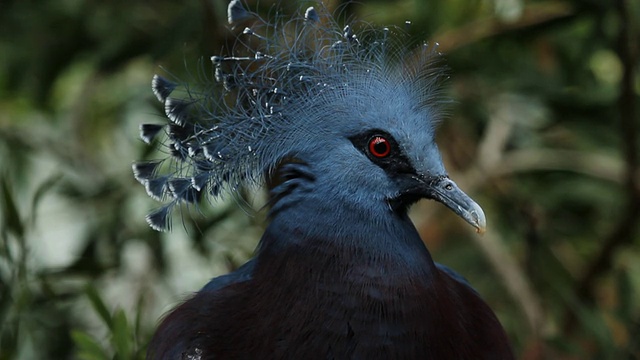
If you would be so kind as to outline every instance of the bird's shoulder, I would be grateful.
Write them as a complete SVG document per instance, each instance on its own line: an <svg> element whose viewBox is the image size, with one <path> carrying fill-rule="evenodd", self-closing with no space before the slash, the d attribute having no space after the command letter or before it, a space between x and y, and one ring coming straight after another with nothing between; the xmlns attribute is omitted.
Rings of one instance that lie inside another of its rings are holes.
<svg viewBox="0 0 640 360"><path fill-rule="evenodd" d="M447 305L439 309L448 312L446 320L458 337L466 340L461 343L465 344L466 349L458 349L469 354L483 354L482 359L511 359L515 358L506 334L494 312L464 277L446 266L436 263L439 281L439 293L447 295Z"/></svg>
<svg viewBox="0 0 640 360"><path fill-rule="evenodd" d="M230 285L251 280L253 274L253 270L255 266L255 259L251 259L243 265L234 271L230 273L216 277L214 278L201 289L201 292L212 293L224 288Z"/></svg>
<svg viewBox="0 0 640 360"><path fill-rule="evenodd" d="M454 280L460 285L466 286L472 291L477 294L477 292L471 285L466 278L461 275L449 267L446 266L439 263L435 263L436 267L441 275L447 276L450 280Z"/></svg>
<svg viewBox="0 0 640 360"><path fill-rule="evenodd" d="M229 299L238 298L242 296L244 285L252 279L255 260L250 260L238 269L230 273L214 278L196 293L170 312L161 322L148 346L147 359L152 360L200 359L204 360L209 358L203 352L203 348L215 336L212 332L212 328L223 328L229 325L224 323L224 309Z"/></svg>

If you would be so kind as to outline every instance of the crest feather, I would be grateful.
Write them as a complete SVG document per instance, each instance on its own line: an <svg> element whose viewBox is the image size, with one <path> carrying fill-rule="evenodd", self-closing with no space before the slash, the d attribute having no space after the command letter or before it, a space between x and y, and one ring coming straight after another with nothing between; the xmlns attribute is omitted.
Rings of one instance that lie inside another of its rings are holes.
<svg viewBox="0 0 640 360"><path fill-rule="evenodd" d="M178 202L197 202L203 193L216 197L227 191L263 183L265 174L269 174L282 161L308 149L312 142L322 142L322 137L358 131L366 120L345 116L344 112L370 108L374 105L398 102L410 104L414 108L437 106L441 68L433 66L439 55L433 47L425 46L410 54L406 46L389 40L389 28L377 30L364 23L356 23L340 26L326 9L310 7L290 21L284 21L279 14L269 23L244 8L239 0L232 0L228 8L229 24L250 23L238 37L230 55L211 58L213 79L199 88L180 86L158 75L152 79L152 90L164 107L168 125L145 125L140 129L143 140L149 144L164 127L167 136L165 153L172 154L172 166L165 166L171 173L158 175L160 169L148 162L134 165L135 176L146 188L150 196L156 199L169 199L170 203L149 215L147 219L154 229L168 229L171 206Z"/></svg>

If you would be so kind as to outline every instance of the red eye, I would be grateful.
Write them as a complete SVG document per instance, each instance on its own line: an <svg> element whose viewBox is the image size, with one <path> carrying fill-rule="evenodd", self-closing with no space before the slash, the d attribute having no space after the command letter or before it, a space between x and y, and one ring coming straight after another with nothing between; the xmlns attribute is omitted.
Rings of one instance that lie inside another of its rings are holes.
<svg viewBox="0 0 640 360"><path fill-rule="evenodd" d="M389 155L391 149L391 145L389 141L385 138L380 136L374 136L369 142L369 150L372 155L379 158L383 158Z"/></svg>

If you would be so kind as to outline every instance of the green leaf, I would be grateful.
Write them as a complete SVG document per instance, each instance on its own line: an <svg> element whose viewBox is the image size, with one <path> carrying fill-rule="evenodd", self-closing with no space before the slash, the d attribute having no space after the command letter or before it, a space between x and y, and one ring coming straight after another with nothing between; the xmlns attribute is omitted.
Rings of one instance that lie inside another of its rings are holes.
<svg viewBox="0 0 640 360"><path fill-rule="evenodd" d="M112 331L113 339L113 345L116 350L117 358L120 359L130 359L132 354L131 352L132 346L132 338L131 333L125 313L122 309L118 309L114 315L113 320L113 327Z"/></svg>
<svg viewBox="0 0 640 360"><path fill-rule="evenodd" d="M86 293L94 309L98 314L101 319L102 319L109 329L113 331L113 321L111 315L106 306L104 302L97 291L92 285L88 285L86 289Z"/></svg>
<svg viewBox="0 0 640 360"><path fill-rule="evenodd" d="M87 334L81 331L73 330L71 332L71 336L78 350L76 355L78 359L85 360L109 360L109 356L106 352L94 338Z"/></svg>
<svg viewBox="0 0 640 360"><path fill-rule="evenodd" d="M134 339L136 342L136 347L138 344L137 340L141 332L142 322L142 315L145 302L145 297L143 292L141 292L138 298L137 304L136 307L136 315L133 326L134 335Z"/></svg>
<svg viewBox="0 0 640 360"><path fill-rule="evenodd" d="M9 187L6 175L1 178L2 196L3 199L2 204L2 210L4 215L2 219L6 229L14 233L18 238L22 239L24 235L24 226L20 218L18 209L17 209L12 192Z"/></svg>

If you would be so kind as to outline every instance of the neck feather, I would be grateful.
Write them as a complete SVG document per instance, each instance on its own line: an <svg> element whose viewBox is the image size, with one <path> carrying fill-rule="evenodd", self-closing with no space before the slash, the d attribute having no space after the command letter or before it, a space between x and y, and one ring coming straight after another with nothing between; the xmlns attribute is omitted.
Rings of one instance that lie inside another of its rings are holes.
<svg viewBox="0 0 640 360"><path fill-rule="evenodd" d="M295 259L282 258L282 254L288 253L287 257L299 255L320 261L332 266L364 266L372 268L380 267L392 271L397 271L407 275L430 274L435 271L435 265L429 253L405 211L394 211L381 201L379 205L360 208L357 203L330 201L311 193L294 201L286 199L288 206L276 205L277 211L271 212L271 222L260 242L259 257L264 261L291 261Z"/></svg>

